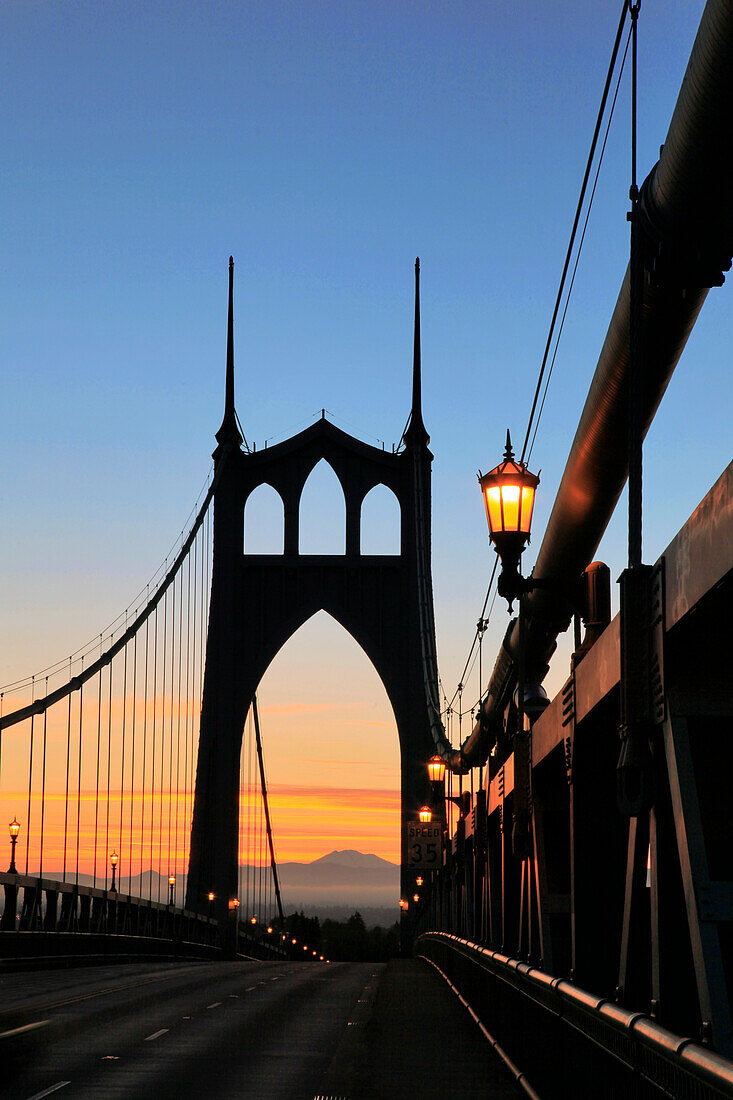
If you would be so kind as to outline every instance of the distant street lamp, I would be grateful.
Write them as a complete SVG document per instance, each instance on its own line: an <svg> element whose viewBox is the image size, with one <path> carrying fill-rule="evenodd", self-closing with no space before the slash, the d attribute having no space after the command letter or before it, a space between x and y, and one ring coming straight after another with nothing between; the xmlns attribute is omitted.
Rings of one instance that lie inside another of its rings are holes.
<svg viewBox="0 0 733 1100"><path fill-rule="evenodd" d="M431 808L427 806L423 806L418 813L419 821L422 823L430 823L432 820L432 812Z"/></svg>
<svg viewBox="0 0 733 1100"><path fill-rule="evenodd" d="M399 908L404 911L408 910L409 906L409 902L406 899L402 898L399 901Z"/></svg>
<svg viewBox="0 0 733 1100"><path fill-rule="evenodd" d="M17 874L17 870L15 862L15 854L17 841L20 828L20 824L15 817L9 825L9 830L11 842L11 859L8 873Z"/></svg>
<svg viewBox="0 0 733 1100"><path fill-rule="evenodd" d="M417 893L416 892L413 896L413 900L415 903L419 902L419 894Z"/></svg>
<svg viewBox="0 0 733 1100"><path fill-rule="evenodd" d="M416 886L420 887L422 886L424 881L422 876L417 876L416 879Z"/></svg>
<svg viewBox="0 0 733 1100"><path fill-rule="evenodd" d="M112 869L112 879L110 888L112 892L116 892L116 870L119 857L114 849L110 857L110 861Z"/></svg>
<svg viewBox="0 0 733 1100"><path fill-rule="evenodd" d="M270 925L269 924L267 928L267 932L269 935L273 934L273 927Z"/></svg>
<svg viewBox="0 0 733 1100"><path fill-rule="evenodd" d="M240 906L240 902L238 898L234 898L229 901L228 905L228 909L235 912Z"/></svg>
<svg viewBox="0 0 733 1100"><path fill-rule="evenodd" d="M213 901L215 900L215 896L214 892L208 892L208 919L210 922L212 915L212 909Z"/></svg>
<svg viewBox="0 0 733 1100"><path fill-rule="evenodd" d="M502 570L497 585L497 593L508 600L510 612L514 600L519 598L527 588L527 584L519 573L519 561L526 544L530 540L531 523L536 488L539 483L539 475L532 474L522 461L515 461L508 430L503 461L484 476L479 474L479 482L483 494L490 536L501 561Z"/></svg>
<svg viewBox="0 0 733 1100"><path fill-rule="evenodd" d="M175 886L176 880L175 876L171 874L168 879L169 887L169 905L172 907L174 904Z"/></svg>
<svg viewBox="0 0 733 1100"><path fill-rule="evenodd" d="M250 923L254 926L257 924L257 918L256 916L252 916Z"/></svg>

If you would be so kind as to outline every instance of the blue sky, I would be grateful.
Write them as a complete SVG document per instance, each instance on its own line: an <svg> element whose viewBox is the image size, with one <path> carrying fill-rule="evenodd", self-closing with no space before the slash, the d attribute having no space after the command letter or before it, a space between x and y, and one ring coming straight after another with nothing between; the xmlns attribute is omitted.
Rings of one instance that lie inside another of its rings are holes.
<svg viewBox="0 0 733 1100"><path fill-rule="evenodd" d="M504 3L373 2L267 3L6 0L1 13L6 94L0 104L4 168L0 182L3 221L0 272L3 438L0 450L4 524L0 548L0 681L6 682L61 657L100 631L147 581L179 533L207 472L222 409L228 255L236 256L236 405L248 439L283 438L325 406L343 427L368 440L398 441L409 407L414 256L421 255L425 419L434 449L434 582L441 672L448 688L460 674L493 560L474 474L499 460L506 428L523 435L620 6L599 0L580 5L544 0ZM711 293L648 438L645 454L645 558L654 560L729 461L731 306L728 286ZM539 545L624 270L628 251L629 109L625 78L555 373L532 460L542 471L533 546ZM698 0L645 0L640 21L640 176L650 170L664 137L703 6ZM618 513L599 551L616 577L624 566L625 516ZM490 666L507 621L498 603L486 654Z"/></svg>

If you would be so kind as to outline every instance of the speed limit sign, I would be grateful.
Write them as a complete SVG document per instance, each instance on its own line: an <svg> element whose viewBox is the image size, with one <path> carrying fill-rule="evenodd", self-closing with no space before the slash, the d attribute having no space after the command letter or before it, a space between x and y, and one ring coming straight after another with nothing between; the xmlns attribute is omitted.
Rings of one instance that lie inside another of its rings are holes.
<svg viewBox="0 0 733 1100"><path fill-rule="evenodd" d="M425 823L416 821L407 823L407 844L408 868L427 870L436 869L442 865L442 824L438 822Z"/></svg>

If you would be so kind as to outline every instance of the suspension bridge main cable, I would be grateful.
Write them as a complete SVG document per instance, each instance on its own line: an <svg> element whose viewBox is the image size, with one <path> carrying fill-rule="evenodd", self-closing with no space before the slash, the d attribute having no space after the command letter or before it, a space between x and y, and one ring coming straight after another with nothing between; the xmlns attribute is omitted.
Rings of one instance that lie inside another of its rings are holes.
<svg viewBox="0 0 733 1100"><path fill-rule="evenodd" d="M526 457L527 465L530 462L552 375L577 272L598 182L620 87L632 34L630 29L627 36L624 52L619 69L613 98L608 115L606 127L589 200L571 277L551 360L544 387L543 394L534 424L531 442Z"/></svg>
<svg viewBox="0 0 733 1100"><path fill-rule="evenodd" d="M559 311L576 235L597 145L621 41L628 8L628 0L624 0L616 34L587 161L561 277L533 400L519 462L524 461L547 362L552 341L555 325Z"/></svg>
<svg viewBox="0 0 733 1100"><path fill-rule="evenodd" d="M190 549L196 534L207 515L209 506L223 469L226 463L221 461L194 522L173 563L153 595L116 642L111 643L100 657L74 676L70 675L66 683L42 697L37 698L27 705L0 717L0 731L40 713L65 698L94 676L123 649L156 608L175 578ZM209 538L207 522L207 548ZM71 670L71 656L68 664ZM207 562L207 583L208 579L208 566Z"/></svg>

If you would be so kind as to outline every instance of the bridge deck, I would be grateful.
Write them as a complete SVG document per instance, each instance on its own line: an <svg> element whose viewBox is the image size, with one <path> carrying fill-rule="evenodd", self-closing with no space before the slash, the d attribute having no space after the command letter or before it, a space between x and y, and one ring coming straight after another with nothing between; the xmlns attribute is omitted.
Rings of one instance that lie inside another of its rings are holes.
<svg viewBox="0 0 733 1100"><path fill-rule="evenodd" d="M178 962L0 973L0 1055L3 1065L0 1095L24 1100L57 1092L64 1098L185 1098L203 1096L225 1100L311 1100L315 1097L357 1100L418 1095L422 1100L478 1097L509 1100L521 1095L473 1021L440 977L422 960L395 960L387 966L367 963Z"/></svg>

